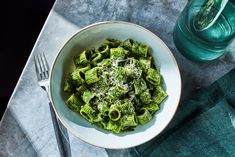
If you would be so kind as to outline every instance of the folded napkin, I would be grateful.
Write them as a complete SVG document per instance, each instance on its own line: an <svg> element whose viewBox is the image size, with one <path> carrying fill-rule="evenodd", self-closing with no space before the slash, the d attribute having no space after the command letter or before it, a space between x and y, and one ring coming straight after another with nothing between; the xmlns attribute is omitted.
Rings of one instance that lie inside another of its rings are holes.
<svg viewBox="0 0 235 157"><path fill-rule="evenodd" d="M187 156L194 157L235 157L235 69L234 69L218 80L208 88L200 90L192 97L181 104L180 105L172 121L162 133L154 139L140 146L130 149L130 154L134 157L144 156L149 157L183 157Z"/></svg>

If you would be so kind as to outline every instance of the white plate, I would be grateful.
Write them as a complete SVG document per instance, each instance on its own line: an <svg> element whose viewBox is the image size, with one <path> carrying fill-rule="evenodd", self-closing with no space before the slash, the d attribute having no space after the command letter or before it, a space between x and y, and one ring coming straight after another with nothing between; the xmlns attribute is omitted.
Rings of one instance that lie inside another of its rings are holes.
<svg viewBox="0 0 235 157"><path fill-rule="evenodd" d="M58 54L53 64L50 76L50 95L56 114L66 128L77 137L84 141L96 146L113 149L117 149L133 147L145 143L159 134L166 127L173 117L176 111L180 99L181 91L181 79L179 69L174 57L169 49L160 38L148 30L138 25L132 23L117 21L113 21L109 22L104 22L96 23L86 27L73 36L65 45ZM161 105L159 110L150 122L143 126L138 126L134 131L117 135L99 128L83 119L80 115L73 112L65 105L65 96L62 90L64 78L67 76L68 72L71 72L73 68L73 57L83 50L100 45L105 38L112 38L122 40L129 38L142 43L145 43L151 47L156 65L160 67L160 71L164 80L168 97Z"/></svg>

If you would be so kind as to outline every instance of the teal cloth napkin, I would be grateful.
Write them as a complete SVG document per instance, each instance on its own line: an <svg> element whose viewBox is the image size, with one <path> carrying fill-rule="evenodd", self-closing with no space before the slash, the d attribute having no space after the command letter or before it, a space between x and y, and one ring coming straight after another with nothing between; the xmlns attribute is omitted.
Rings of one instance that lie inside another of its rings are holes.
<svg viewBox="0 0 235 157"><path fill-rule="evenodd" d="M194 96L182 103L180 105L172 121L162 133L154 139L144 144L134 148L129 149L132 156L135 157L184 157L188 156L193 157L235 157L235 69L234 69L218 80L208 88L199 90Z"/></svg>

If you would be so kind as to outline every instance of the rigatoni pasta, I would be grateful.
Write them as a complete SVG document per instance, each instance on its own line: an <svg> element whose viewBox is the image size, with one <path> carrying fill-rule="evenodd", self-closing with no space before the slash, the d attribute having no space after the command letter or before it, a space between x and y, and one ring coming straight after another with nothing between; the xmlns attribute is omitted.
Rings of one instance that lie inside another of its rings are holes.
<svg viewBox="0 0 235 157"><path fill-rule="evenodd" d="M167 94L161 85L163 81L159 69L154 65L149 46L137 42L131 39L128 39L122 42L115 39L107 39L98 47L93 49L85 50L78 55L74 57L74 64L76 68L70 73L64 83L64 91L70 94L66 102L67 106L73 111L80 114L85 119L91 123L106 130L112 131L114 133L120 133L130 131L139 125L143 125L149 122L155 113L159 109L162 102L167 96Z"/></svg>

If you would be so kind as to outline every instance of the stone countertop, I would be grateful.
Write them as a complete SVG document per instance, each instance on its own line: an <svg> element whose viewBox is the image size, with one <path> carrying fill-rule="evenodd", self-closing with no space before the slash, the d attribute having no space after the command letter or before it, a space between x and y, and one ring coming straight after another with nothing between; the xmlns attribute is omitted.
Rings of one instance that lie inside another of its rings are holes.
<svg viewBox="0 0 235 157"><path fill-rule="evenodd" d="M215 61L208 63L194 63L184 58L176 49L173 42L172 33L177 18L187 2L187 0L178 1L174 0L95 0L57 0L54 5L49 15L30 55L20 78L8 104L8 106L0 125L0 156L21 157L41 156L58 157L59 153L54 135L52 122L50 116L46 93L38 86L33 60L33 54L44 52L50 65L59 51L67 40L81 28L95 22L101 21L114 20L129 21L143 26L150 30L160 37L168 46L171 50L177 61L181 72L183 87L182 100L188 97L196 90L202 87L208 86L220 77L235 67L235 57L234 53L235 44L233 43L227 55ZM91 157L95 156L99 157L114 156L130 156L127 150L107 150L90 145L76 138L71 134L69 134L72 156L77 157Z"/></svg>

